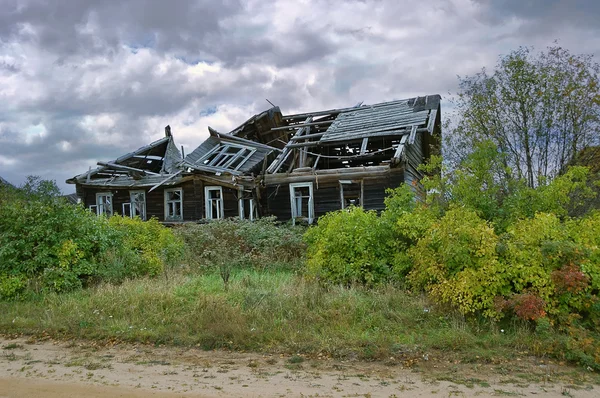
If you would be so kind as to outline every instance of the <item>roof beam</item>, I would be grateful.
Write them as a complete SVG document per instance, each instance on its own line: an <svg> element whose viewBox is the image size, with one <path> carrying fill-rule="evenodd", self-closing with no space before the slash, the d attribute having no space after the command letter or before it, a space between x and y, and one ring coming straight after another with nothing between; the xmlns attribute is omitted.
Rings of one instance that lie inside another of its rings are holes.
<svg viewBox="0 0 600 398"><path fill-rule="evenodd" d="M161 175L158 173L152 172L145 170L122 165L110 162L97 162L98 165L111 168L126 170L130 171L134 171L152 175Z"/></svg>
<svg viewBox="0 0 600 398"><path fill-rule="evenodd" d="M268 168L266 173L276 173L287 159L292 151L290 147L291 144L287 144L282 151ZM310 128L302 128L297 131L295 137L299 137L305 134L305 132ZM305 119L305 123L310 123L313 119L312 115Z"/></svg>
<svg viewBox="0 0 600 398"><path fill-rule="evenodd" d="M271 128L270 132L271 131L278 131L292 129L297 129L309 126L315 126L322 125L331 124L335 121L333 120L328 120L324 121L320 121L307 123L302 123L280 127Z"/></svg>

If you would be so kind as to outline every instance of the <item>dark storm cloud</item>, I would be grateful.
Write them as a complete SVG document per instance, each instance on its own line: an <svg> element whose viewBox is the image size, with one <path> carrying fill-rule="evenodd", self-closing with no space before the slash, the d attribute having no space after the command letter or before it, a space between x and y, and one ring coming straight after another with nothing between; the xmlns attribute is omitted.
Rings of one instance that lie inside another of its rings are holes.
<svg viewBox="0 0 600 398"><path fill-rule="evenodd" d="M4 11L0 13L0 37L4 40L17 38L25 40L33 40L43 48L66 56L92 52L113 50L124 42L135 46L149 44L162 51L171 51L198 52L205 38L209 35L219 35L221 20L244 10L241 4L235 0L216 2L210 0L184 1L108 0L104 1L82 0L75 1L65 0L4 0ZM28 31L25 26L31 26L36 34Z"/></svg>
<svg viewBox="0 0 600 398"><path fill-rule="evenodd" d="M486 7L484 14L492 21L496 23L501 23L508 17L513 17L522 18L530 21L543 30L549 30L554 29L560 26L576 24L579 26L588 25L593 28L598 28L600 17L600 2L593 0L475 0Z"/></svg>

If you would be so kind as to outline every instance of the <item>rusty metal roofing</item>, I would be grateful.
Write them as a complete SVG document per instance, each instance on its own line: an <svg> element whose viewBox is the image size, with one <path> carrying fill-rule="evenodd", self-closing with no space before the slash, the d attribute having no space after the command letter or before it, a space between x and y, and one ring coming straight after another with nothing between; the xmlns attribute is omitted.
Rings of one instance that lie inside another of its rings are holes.
<svg viewBox="0 0 600 398"><path fill-rule="evenodd" d="M357 108L344 110L339 114L320 139L321 142L345 141L359 139L367 137L397 135L410 132L413 126L420 128L427 128L431 118L435 118L435 112L438 108L441 98L438 94L427 96L363 106Z"/></svg>

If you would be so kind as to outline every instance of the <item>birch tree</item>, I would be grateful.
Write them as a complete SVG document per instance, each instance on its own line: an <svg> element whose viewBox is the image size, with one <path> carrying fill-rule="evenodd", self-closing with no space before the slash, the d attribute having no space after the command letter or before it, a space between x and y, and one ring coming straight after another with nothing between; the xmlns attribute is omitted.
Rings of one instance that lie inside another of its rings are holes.
<svg viewBox="0 0 600 398"><path fill-rule="evenodd" d="M475 75L460 78L460 90L456 99L457 118L454 136L459 138L465 153L477 143L486 140L491 140L503 155L508 178L523 179L530 188L546 183L557 175L585 147L600 144L600 90L598 78L600 67L589 55L575 55L560 47L549 47L547 51L535 54L528 48L521 48L501 57L494 71L490 73L484 69Z"/></svg>

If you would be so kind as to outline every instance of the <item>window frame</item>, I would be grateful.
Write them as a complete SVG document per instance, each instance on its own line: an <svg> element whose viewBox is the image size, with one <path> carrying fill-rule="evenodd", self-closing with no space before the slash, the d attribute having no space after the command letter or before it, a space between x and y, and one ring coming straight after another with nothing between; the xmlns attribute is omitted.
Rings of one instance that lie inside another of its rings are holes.
<svg viewBox="0 0 600 398"><path fill-rule="evenodd" d="M246 217L245 210L244 201L249 201L249 221L253 221L258 218L256 203L254 198L244 198L244 191L239 189L238 194L238 208L239 216L240 220L248 219Z"/></svg>
<svg viewBox="0 0 600 398"><path fill-rule="evenodd" d="M146 208L146 192L143 190L131 190L130 192L129 190L130 198L130 217L133 218L137 215L141 216L140 217L140 219L145 221L147 219ZM136 213L134 202L134 195L136 195L137 194L143 194L143 214L140 215L139 214L133 214Z"/></svg>
<svg viewBox="0 0 600 398"><path fill-rule="evenodd" d="M339 180L340 191L340 195L341 209L346 209L347 207L345 205L344 188L343 190L344 185L360 184L359 207L363 207L364 187L363 181L362 179L360 180Z"/></svg>
<svg viewBox="0 0 600 398"><path fill-rule="evenodd" d="M224 219L224 204L223 191L222 186L205 186L204 189L205 199L204 197L205 207L205 218L209 220L220 219ZM219 203L217 210L218 214L216 219L212 217L212 206L211 201L216 199L211 199L209 195L210 191L219 191L221 196L217 199Z"/></svg>
<svg viewBox="0 0 600 398"><path fill-rule="evenodd" d="M179 187L180 188L170 188L164 190L164 217L165 221L183 221L184 216L183 205L183 189ZM179 203L180 209L180 216L176 218L176 217L169 215L169 203ZM179 192L179 200L168 200L168 194L173 192Z"/></svg>
<svg viewBox="0 0 600 398"><path fill-rule="evenodd" d="M314 220L314 197L313 182L301 182L297 183L289 183L290 199L292 224L295 225L295 221L299 218L301 219L306 218L309 224L312 224ZM308 208L308 213L306 217L305 216L296 214L297 212L297 205L295 192L296 188L304 188L309 187Z"/></svg>
<svg viewBox="0 0 600 398"><path fill-rule="evenodd" d="M96 214L99 215L105 215L108 217L112 216L114 214L113 199L113 193L111 192L97 192L95 196L96 198ZM110 214L106 214L106 212L105 203L101 204L99 202L99 198L101 197L109 197L110 199Z"/></svg>
<svg viewBox="0 0 600 398"><path fill-rule="evenodd" d="M256 151L256 148L236 143L226 142L220 142L220 143L199 159L196 163L205 166L225 170L229 170L238 171ZM235 148L239 150L236 153L230 154L222 152L227 150L228 148ZM240 158L242 160L233 168L229 168L230 165ZM204 163L215 154L217 155L207 163ZM226 158L227 160L223 162Z"/></svg>

